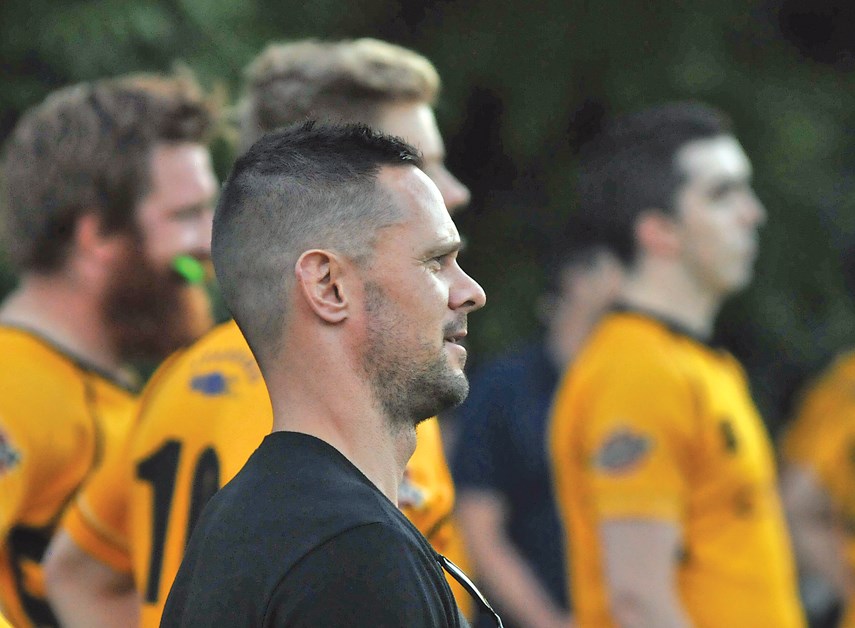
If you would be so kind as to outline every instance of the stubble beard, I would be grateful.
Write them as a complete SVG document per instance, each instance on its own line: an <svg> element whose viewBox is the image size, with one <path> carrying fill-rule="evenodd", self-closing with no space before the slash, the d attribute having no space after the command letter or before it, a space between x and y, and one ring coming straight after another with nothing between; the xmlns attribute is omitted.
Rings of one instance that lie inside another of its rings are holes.
<svg viewBox="0 0 855 628"><path fill-rule="evenodd" d="M159 362L177 350L192 343L213 326L210 301L204 287L187 283L172 270L155 268L144 253L139 239L133 239L119 262L112 270L104 302L104 311L109 336L122 360L134 362Z"/></svg>
<svg viewBox="0 0 855 628"><path fill-rule="evenodd" d="M367 329L366 348L362 357L362 367L371 384L376 401L392 429L396 430L404 427L413 428L419 423L459 404L466 398L469 390L468 380L462 371L457 371L449 364L442 343L439 348L424 343L413 346L413 342L407 342L394 317L394 308L379 286L368 283L366 287L366 299Z"/></svg>

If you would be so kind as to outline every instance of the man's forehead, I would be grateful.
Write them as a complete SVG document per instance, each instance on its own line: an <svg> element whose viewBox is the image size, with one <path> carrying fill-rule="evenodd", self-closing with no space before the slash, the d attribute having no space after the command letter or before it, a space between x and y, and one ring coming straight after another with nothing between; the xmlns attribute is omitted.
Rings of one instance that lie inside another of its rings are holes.
<svg viewBox="0 0 855 628"><path fill-rule="evenodd" d="M180 209L184 207L210 202L217 194L217 183L212 167L210 153L203 144L189 143L159 144L153 150L150 158L151 168L151 187L146 200L156 199L157 203L167 205L161 209Z"/></svg>
<svg viewBox="0 0 855 628"><path fill-rule="evenodd" d="M420 151L426 160L442 159L444 155L444 146L432 108L425 102L405 102L392 104L382 108L378 122L379 129L387 134L400 137Z"/></svg>
<svg viewBox="0 0 855 628"><path fill-rule="evenodd" d="M402 202L409 203L413 202L431 204L438 203L444 207L441 194L433 181L420 169L413 165L403 164L404 165L385 166L381 168L377 178L378 182Z"/></svg>
<svg viewBox="0 0 855 628"><path fill-rule="evenodd" d="M718 137L690 142L679 150L676 157L677 163L681 170L691 179L717 179L745 180L751 178L752 170L750 161L736 138L729 135L724 135Z"/></svg>
<svg viewBox="0 0 855 628"><path fill-rule="evenodd" d="M422 170L411 165L385 166L378 173L378 182L391 195L392 201L400 207L408 218L414 218L418 221L427 224L438 234L447 235L449 239L459 239L456 228L446 208L439 190L436 185Z"/></svg>

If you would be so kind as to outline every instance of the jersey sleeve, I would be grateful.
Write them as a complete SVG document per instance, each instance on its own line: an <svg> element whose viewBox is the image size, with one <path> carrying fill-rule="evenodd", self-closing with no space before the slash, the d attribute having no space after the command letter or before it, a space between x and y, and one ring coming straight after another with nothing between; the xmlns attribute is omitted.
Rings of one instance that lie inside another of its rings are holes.
<svg viewBox="0 0 855 628"><path fill-rule="evenodd" d="M129 491L131 480L130 460L128 449L130 445L130 440L122 447L117 447L92 476L67 510L60 527L72 537L79 547L91 556L121 572L131 572L131 561L129 545L128 516Z"/></svg>
<svg viewBox="0 0 855 628"><path fill-rule="evenodd" d="M112 448L103 462L89 478L81 491L70 505L61 523L62 529L74 539L78 546L91 556L121 572L130 572L132 568L130 542L129 506L133 481L133 443L141 424L146 421L146 413L162 384L177 365L183 352L178 351L164 361L151 377L139 401L136 411L136 424L128 432L120 446Z"/></svg>
<svg viewBox="0 0 855 628"><path fill-rule="evenodd" d="M697 403L687 381L661 361L637 359L642 356L631 356L621 362L616 359L613 367L605 369L589 381L581 409L584 427L580 442L581 465L588 479L592 504L599 519L636 517L677 521L683 517L687 498L687 478L689 472Z"/></svg>
<svg viewBox="0 0 855 628"><path fill-rule="evenodd" d="M799 462L809 467L815 474L821 485L827 490L838 507L852 503L853 488L855 490L855 405L848 408L838 408L835 425L830 426L821 434L817 434L812 440L813 446L809 460L800 458Z"/></svg>
<svg viewBox="0 0 855 628"><path fill-rule="evenodd" d="M273 594L264 625L313 628L319 626L334 628L367 625L379 628L453 626L460 625L459 613L452 603L450 592L441 590L442 575L431 577L428 570L439 568L437 564L428 565L398 532L383 524L376 523L354 528L334 538L314 550L297 564Z"/></svg>
<svg viewBox="0 0 855 628"><path fill-rule="evenodd" d="M811 387L804 396L795 417L785 430L780 442L780 452L784 461L809 467L815 469L823 454L823 447L818 443L839 423L839 416L846 404L847 391L841 389L848 388L844 382L836 382L833 373L825 376ZM850 403L855 402L854 398Z"/></svg>

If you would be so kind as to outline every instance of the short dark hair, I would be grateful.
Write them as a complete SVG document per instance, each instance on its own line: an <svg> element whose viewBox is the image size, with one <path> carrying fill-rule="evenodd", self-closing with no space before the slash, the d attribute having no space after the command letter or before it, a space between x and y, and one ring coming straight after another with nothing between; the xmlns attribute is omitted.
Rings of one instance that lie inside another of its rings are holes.
<svg viewBox="0 0 855 628"><path fill-rule="evenodd" d="M280 335L287 318L287 295L293 283L293 268L303 251L313 248L332 250L362 264L370 261L378 230L402 220L400 210L376 184L377 176L383 166L422 166L417 150L401 140L379 133L363 125L325 125L309 122L291 126L264 136L237 160L222 190L213 223L212 256L223 298L259 361L278 352Z"/></svg>
<svg viewBox="0 0 855 628"><path fill-rule="evenodd" d="M578 228L586 233L589 239L605 243L624 263L632 263L636 253L635 228L637 219L644 210L652 209L673 212L676 193L685 181L685 173L681 172L676 161L678 151L688 143L732 134L731 123L721 111L697 102L675 102L657 106L617 119L581 149L578 185Z"/></svg>
<svg viewBox="0 0 855 628"><path fill-rule="evenodd" d="M211 100L206 98L192 76L186 73L174 76L136 74L66 87L49 95L44 102L25 113L15 128L6 146L3 166L5 195L3 222L4 241L12 264L20 271L55 271L64 264L77 221L83 213L92 212L99 216L106 231L126 229L134 225L136 204L150 190L150 152L157 143L205 142L214 124L215 109Z"/></svg>

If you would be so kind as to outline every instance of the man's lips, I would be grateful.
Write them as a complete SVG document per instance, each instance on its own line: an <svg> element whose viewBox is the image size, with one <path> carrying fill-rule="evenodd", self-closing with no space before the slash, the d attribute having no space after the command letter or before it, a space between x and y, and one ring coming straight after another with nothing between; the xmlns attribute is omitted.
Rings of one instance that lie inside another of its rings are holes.
<svg viewBox="0 0 855 628"><path fill-rule="evenodd" d="M467 334L467 330L462 330L454 332L445 335L444 340L447 342L460 345Z"/></svg>

